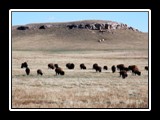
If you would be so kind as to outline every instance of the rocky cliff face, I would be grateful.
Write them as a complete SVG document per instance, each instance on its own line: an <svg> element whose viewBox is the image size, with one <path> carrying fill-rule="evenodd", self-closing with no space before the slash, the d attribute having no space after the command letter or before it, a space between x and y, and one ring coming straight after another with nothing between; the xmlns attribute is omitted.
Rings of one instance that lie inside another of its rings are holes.
<svg viewBox="0 0 160 120"><path fill-rule="evenodd" d="M128 29L133 31L140 32L139 30L129 26L126 24L110 21L83 21L79 22L78 20L78 22L74 22L62 23L47 23L41 24L43 23L39 24L30 24L23 26L14 26L13 25L12 30L27 30L32 29L30 30L44 29L48 29L54 27L65 27L69 29L83 29L98 30L103 31L101 30L107 31L119 29L123 29L124 30Z"/></svg>

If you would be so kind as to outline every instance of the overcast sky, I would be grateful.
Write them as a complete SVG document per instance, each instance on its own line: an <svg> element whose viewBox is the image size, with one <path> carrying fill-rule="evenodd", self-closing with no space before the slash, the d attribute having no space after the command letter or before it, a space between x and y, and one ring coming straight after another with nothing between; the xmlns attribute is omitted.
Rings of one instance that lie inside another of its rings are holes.
<svg viewBox="0 0 160 120"><path fill-rule="evenodd" d="M109 20L126 24L129 26L131 26L143 32L148 32L148 12L125 12L127 11L119 12L121 11L117 12L100 11L96 12L92 11L84 12L76 11L66 12L68 11L62 12L57 12L53 11L47 12L49 11L42 12L38 11L34 12L20 11L15 11L17 12L12 11L12 26L17 25L23 25L31 23L36 23L55 22L65 22L81 20Z"/></svg>

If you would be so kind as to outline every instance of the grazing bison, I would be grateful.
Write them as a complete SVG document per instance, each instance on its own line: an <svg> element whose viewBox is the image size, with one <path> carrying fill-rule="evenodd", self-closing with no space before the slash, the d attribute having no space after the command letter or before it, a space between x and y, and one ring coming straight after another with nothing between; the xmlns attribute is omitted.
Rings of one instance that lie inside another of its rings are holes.
<svg viewBox="0 0 160 120"><path fill-rule="evenodd" d="M98 65L96 62L94 65L93 63L93 69L97 70L95 71L98 72L96 71L101 72L102 70L103 69L99 66Z"/></svg>
<svg viewBox="0 0 160 120"><path fill-rule="evenodd" d="M103 69L99 66L98 66L95 68L96 72L98 71L99 72L103 71L101 70Z"/></svg>
<svg viewBox="0 0 160 120"><path fill-rule="evenodd" d="M21 68L27 68L28 66L27 62L25 62L21 64Z"/></svg>
<svg viewBox="0 0 160 120"><path fill-rule="evenodd" d="M127 71L123 70L122 70L118 73L120 73L120 78L122 75L123 80L124 79L128 76Z"/></svg>
<svg viewBox="0 0 160 120"><path fill-rule="evenodd" d="M149 71L148 70L148 66L145 66L145 70Z"/></svg>
<svg viewBox="0 0 160 120"><path fill-rule="evenodd" d="M123 70L125 66L123 65L125 64L118 64L117 67L118 70Z"/></svg>
<svg viewBox="0 0 160 120"><path fill-rule="evenodd" d="M83 62L81 65L80 63L80 69L86 69L86 67Z"/></svg>
<svg viewBox="0 0 160 120"><path fill-rule="evenodd" d="M74 69L75 65L72 63L67 63L66 66L68 69Z"/></svg>
<svg viewBox="0 0 160 120"><path fill-rule="evenodd" d="M104 70L108 70L108 67L106 66L103 67Z"/></svg>
<svg viewBox="0 0 160 120"><path fill-rule="evenodd" d="M37 75L43 75L42 70L38 69L37 71Z"/></svg>
<svg viewBox="0 0 160 120"><path fill-rule="evenodd" d="M132 71L132 73L136 75L136 74L140 76L141 74L141 73L136 65L131 65L127 68Z"/></svg>
<svg viewBox="0 0 160 120"><path fill-rule="evenodd" d="M116 68L114 64L111 68L112 69L112 73L114 73L116 70Z"/></svg>
<svg viewBox="0 0 160 120"><path fill-rule="evenodd" d="M48 64L48 69L54 69L54 65L51 63Z"/></svg>
<svg viewBox="0 0 160 120"><path fill-rule="evenodd" d="M60 75L58 74L63 75L66 73L59 67L55 69L56 75Z"/></svg>
<svg viewBox="0 0 160 120"><path fill-rule="evenodd" d="M30 69L27 67L25 71L28 76L30 73Z"/></svg>
<svg viewBox="0 0 160 120"><path fill-rule="evenodd" d="M141 74L141 73L138 68L137 65L134 69L133 67L132 74L133 72L136 76L136 74L140 76Z"/></svg>
<svg viewBox="0 0 160 120"><path fill-rule="evenodd" d="M96 63L94 64L93 65L93 69L94 69L99 65Z"/></svg>
<svg viewBox="0 0 160 120"><path fill-rule="evenodd" d="M58 64L54 64L54 67L57 68L59 67Z"/></svg>

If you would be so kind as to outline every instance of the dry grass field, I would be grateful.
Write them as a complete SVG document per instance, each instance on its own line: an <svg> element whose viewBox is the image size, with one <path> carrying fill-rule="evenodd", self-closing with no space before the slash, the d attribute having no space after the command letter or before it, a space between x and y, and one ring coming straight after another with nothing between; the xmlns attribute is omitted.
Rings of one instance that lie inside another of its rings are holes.
<svg viewBox="0 0 160 120"><path fill-rule="evenodd" d="M12 59L12 107L15 108L148 108L148 72L144 70L144 66L148 64L147 56L144 56L145 52L133 51L125 52L127 51L121 51L78 51L62 51L58 53L49 52L29 51L13 51L12 54L13 58ZM114 73L111 72L111 66L119 64L124 62L126 66L130 65L135 64L139 67L142 72L142 76L136 76L129 73L128 77L124 79L120 78L118 72ZM63 68L65 72L65 76L56 76L54 70L48 69L47 63L57 63ZM101 66L107 65L110 68L107 71L103 70L102 73L96 73L95 70L92 70L92 64L97 63ZM32 73L28 77L25 73L25 69L20 69L21 62L27 60ZM75 69L71 70L67 69L65 64L72 61L75 65ZM87 70L81 70L79 66L80 63L85 63L87 67ZM42 69L44 76L37 76L36 69Z"/></svg>
<svg viewBox="0 0 160 120"><path fill-rule="evenodd" d="M69 30L65 28L52 29L33 31L19 31L13 30L12 35L12 99L11 103L13 108L148 108L148 71L144 70L144 66L148 65L148 37L147 33L135 32L127 30L118 30L111 34L105 33L100 35L97 31L81 30ZM119 70L112 74L111 67L113 65L121 64L121 63L127 66L136 64L142 73L141 76L134 75L130 72L128 72L128 78L122 79L119 75ZM57 75L55 74L55 70L48 69L48 63L58 64L65 72L65 76ZM98 63L102 67L106 64L110 70L103 70L99 73L92 69L93 63ZM25 69L21 69L21 63L27 61L31 72L28 77L25 73ZM75 70L70 70L66 68L66 63L70 63L75 63ZM36 69L40 69L44 72L43 76L37 76ZM81 70L79 65L82 63L86 64L87 70ZM97 40L102 38L106 39L104 43L98 43Z"/></svg>

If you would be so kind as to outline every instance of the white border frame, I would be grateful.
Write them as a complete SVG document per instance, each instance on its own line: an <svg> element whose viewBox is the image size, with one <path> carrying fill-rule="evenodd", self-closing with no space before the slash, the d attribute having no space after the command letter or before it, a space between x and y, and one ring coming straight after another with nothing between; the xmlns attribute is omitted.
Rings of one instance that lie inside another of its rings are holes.
<svg viewBox="0 0 160 120"><path fill-rule="evenodd" d="M9 110L12 111L150 111L151 109L151 10L149 9L10 9L9 12ZM137 12L141 11L142 12L148 12L149 17L148 21L149 27L148 25L149 31L149 61L148 65L149 63L149 109L141 109L137 108L133 109L112 109L108 108L104 109L86 109L88 108L82 109L83 108L77 109L50 109L52 108L44 109L42 108L38 109L34 109L24 108L26 109L21 108L13 109L11 106L12 102L11 101L11 93L12 91L11 86L12 88L11 84L12 74L11 76L12 70L11 63L12 51L11 47L12 47L11 41L12 23L12 12L16 12L17 11L34 11L32 12L42 11L46 12L53 11L53 12L60 11L64 11L68 12L77 11L88 12L97 11L99 12L104 11L108 12L108 11L112 12L111 11L123 12L125 11L130 12L134 11L134 12L138 11Z"/></svg>

